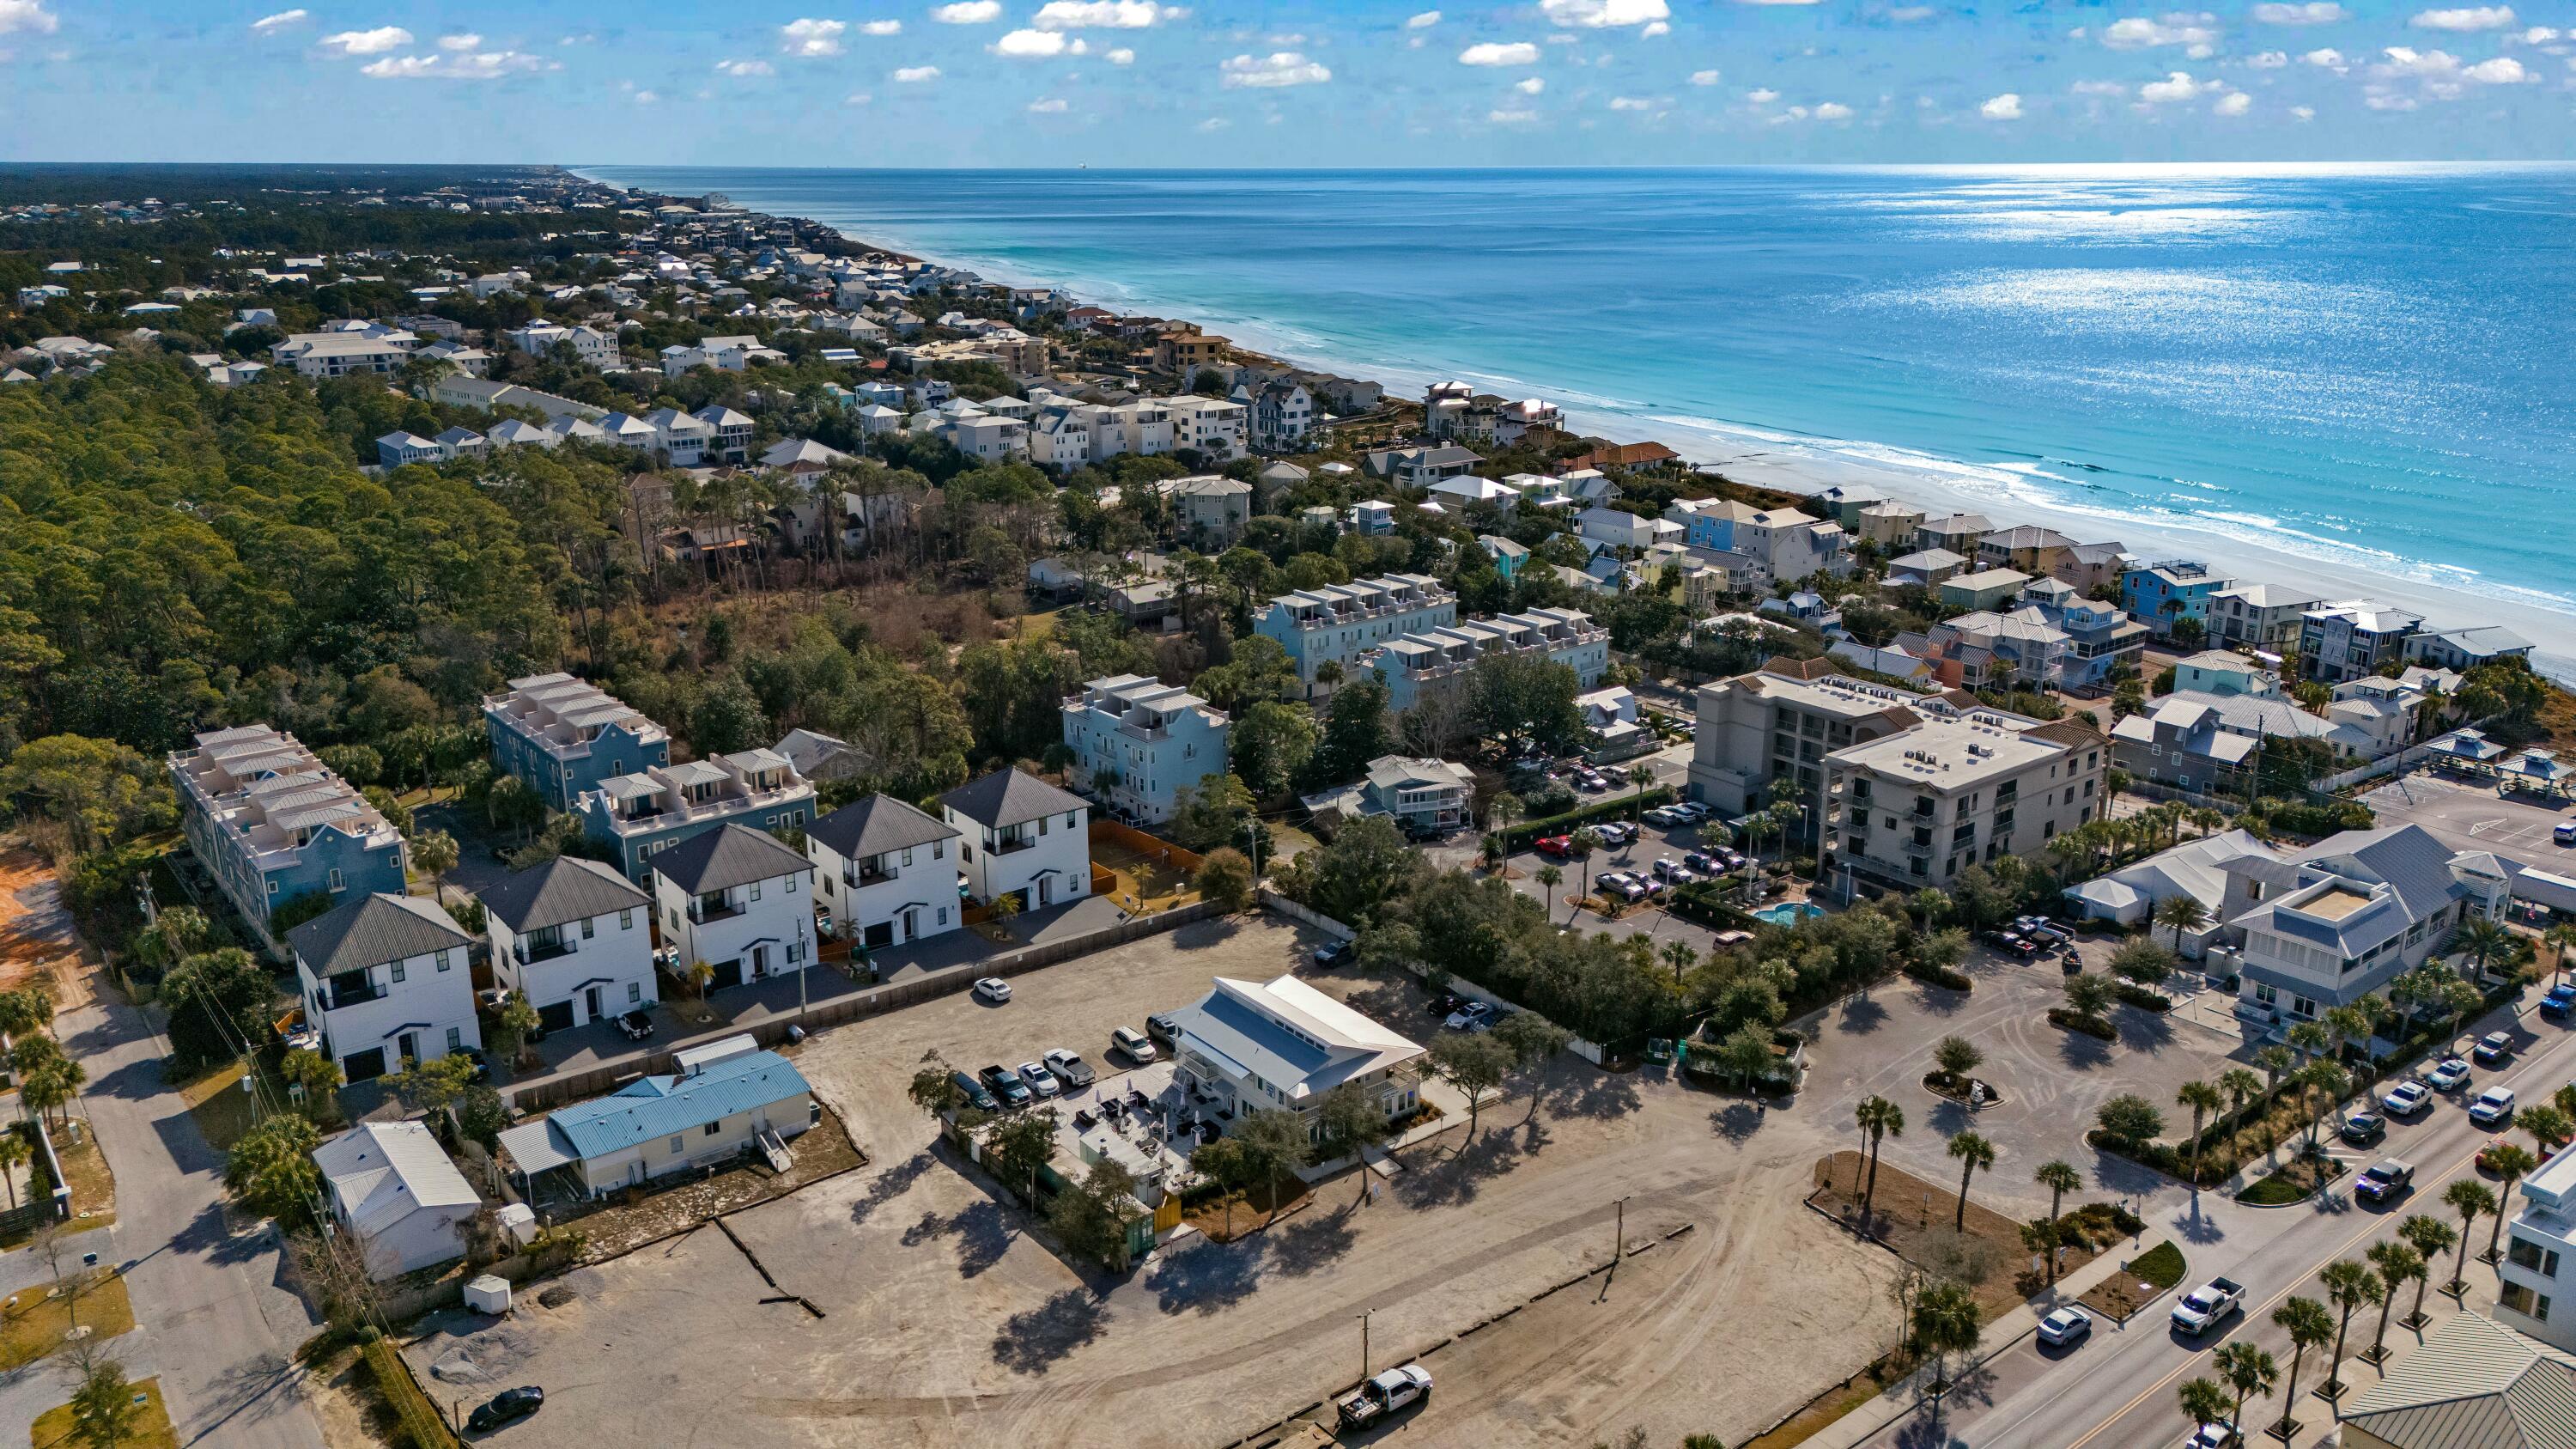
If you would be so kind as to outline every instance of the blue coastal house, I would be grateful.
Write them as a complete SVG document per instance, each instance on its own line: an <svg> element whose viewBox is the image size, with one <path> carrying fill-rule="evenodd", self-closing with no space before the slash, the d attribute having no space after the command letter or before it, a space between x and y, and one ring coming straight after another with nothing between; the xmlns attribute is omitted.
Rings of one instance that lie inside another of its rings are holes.
<svg viewBox="0 0 2576 1449"><path fill-rule="evenodd" d="M1311 698L1330 690L1318 686L1317 671L1330 662L1347 672L1362 653L1407 634L1456 622L1456 596L1434 579L1410 573L1383 576L1273 597L1255 619L1255 630L1283 644Z"/></svg>
<svg viewBox="0 0 2576 1449"><path fill-rule="evenodd" d="M167 762L181 803L183 831L199 861L269 952L283 960L283 946L269 926L273 911L300 897L319 894L338 904L378 892L400 895L407 889L405 845L399 832L357 791L291 736L262 724L198 734L194 751L172 753Z"/></svg>
<svg viewBox="0 0 2576 1449"><path fill-rule="evenodd" d="M669 763L669 738L663 727L593 685L559 672L511 680L508 691L482 702L495 767L528 783L551 810L571 812L581 796L608 780Z"/></svg>
<svg viewBox="0 0 2576 1449"><path fill-rule="evenodd" d="M2051 682L2062 688L2083 689L2101 685L2116 667L2136 667L2142 659L2149 630L2115 605L2084 597L2067 584L2054 578L2039 578L2025 588L2019 603L2037 610L2043 619L2065 634L2068 642L2058 655L2058 676Z"/></svg>
<svg viewBox="0 0 2576 1449"><path fill-rule="evenodd" d="M2187 561L2166 561L2127 571L2120 582L2123 608L2160 637L2170 637L2176 621L2188 618L2207 628L2213 596L2230 586L2232 581L2209 571L2203 564Z"/></svg>
<svg viewBox="0 0 2576 1449"><path fill-rule="evenodd" d="M816 792L786 757L768 749L756 749L699 761L651 767L605 780L577 800L573 811L582 817L586 837L610 849L611 863L631 880L643 882L654 856L693 837L733 824L776 833L802 829L814 820Z"/></svg>
<svg viewBox="0 0 2576 1449"><path fill-rule="evenodd" d="M1089 681L1081 694L1063 700L1063 740L1075 755L1070 783L1114 818L1145 824L1161 824L1174 814L1178 790L1198 787L1207 776L1227 772L1229 717L1183 689L1144 676L1124 675Z"/></svg>
<svg viewBox="0 0 2576 1449"><path fill-rule="evenodd" d="M1607 667L1608 630L1580 611L1548 608L1486 620L1473 620L1405 635L1361 656L1355 667L1376 672L1388 685L1390 710L1405 711L1441 682L1462 678L1481 658L1494 654L1537 654L1575 669L1581 689L1596 685Z"/></svg>

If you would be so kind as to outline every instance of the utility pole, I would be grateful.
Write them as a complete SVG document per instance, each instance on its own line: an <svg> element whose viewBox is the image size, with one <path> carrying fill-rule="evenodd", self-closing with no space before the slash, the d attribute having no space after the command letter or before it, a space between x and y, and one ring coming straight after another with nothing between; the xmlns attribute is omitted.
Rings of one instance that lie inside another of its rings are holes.
<svg viewBox="0 0 2576 1449"><path fill-rule="evenodd" d="M1624 1208L1627 1198L1623 1197L1614 1203L1614 1236L1613 1251L1608 1274L1598 1301L1606 1300L1609 1289L1615 1281L1616 1271L1624 1250Z"/></svg>
<svg viewBox="0 0 2576 1449"><path fill-rule="evenodd" d="M1370 1317L1374 1310L1365 1310L1356 1316L1363 1325L1363 1363L1362 1384L1366 1383L1370 1376Z"/></svg>

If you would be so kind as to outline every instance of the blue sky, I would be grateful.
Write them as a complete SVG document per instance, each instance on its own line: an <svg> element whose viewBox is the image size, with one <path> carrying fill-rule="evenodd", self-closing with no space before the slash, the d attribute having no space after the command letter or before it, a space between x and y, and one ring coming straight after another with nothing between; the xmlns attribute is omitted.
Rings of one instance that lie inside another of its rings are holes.
<svg viewBox="0 0 2576 1449"><path fill-rule="evenodd" d="M1161 5L1154 0L956 0L952 3L419 3L415 0L0 1L0 158L25 160L535 161L814 166L1326 166L2570 158L2576 155L2576 8L2428 1L2274 0L2203 12L2140 5L1933 0L1545 0L1510 5L1313 3Z"/></svg>

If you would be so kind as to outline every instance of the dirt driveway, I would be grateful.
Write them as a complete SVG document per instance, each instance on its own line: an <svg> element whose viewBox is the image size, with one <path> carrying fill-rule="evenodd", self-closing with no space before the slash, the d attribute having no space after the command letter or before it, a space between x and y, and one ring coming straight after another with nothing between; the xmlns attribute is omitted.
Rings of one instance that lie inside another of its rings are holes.
<svg viewBox="0 0 2576 1449"><path fill-rule="evenodd" d="M1089 1439L1207 1449L1298 1411L1358 1376L1362 1312L1380 1367L1487 1320L1607 1259L1620 1198L1631 1243L1691 1224L1693 1232L1652 1252L1601 1312L1521 1314L1467 1340L1415 1442L1548 1447L1642 1423L1659 1443L1704 1431L1735 1440L1765 1425L1885 1346L1887 1261L1799 1206L1809 1166L1840 1128L1654 1081L1565 1064L1528 1127L1524 1099L1487 1112L1479 1142L1455 1131L1407 1152L1379 1200L1355 1206L1357 1178L1343 1177L1270 1229L1155 1261L1122 1282L1076 1274L1021 1231L1019 1214L960 1171L902 1088L928 1049L967 1069L1071 1046L1100 1065L1108 1029L1196 999L1214 974L1264 978L1301 963L1307 942L1276 921L1208 922L1015 980L1015 1001L995 1008L957 996L818 1036L799 1062L872 1156L872 1166L676 1241L561 1280L570 1296L495 1327L460 1322L409 1349L438 1392L462 1398L523 1381L547 1387L548 1411L511 1432L521 1445L1009 1445ZM1410 1034L1429 1030L1415 987L1316 972L1309 977ZM762 1300L802 1294L826 1315Z"/></svg>

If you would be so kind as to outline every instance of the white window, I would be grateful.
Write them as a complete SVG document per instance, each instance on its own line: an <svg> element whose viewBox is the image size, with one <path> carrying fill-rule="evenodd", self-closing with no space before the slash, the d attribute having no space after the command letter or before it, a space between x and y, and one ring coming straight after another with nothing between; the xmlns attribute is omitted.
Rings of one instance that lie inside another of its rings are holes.
<svg viewBox="0 0 2576 1449"><path fill-rule="evenodd" d="M630 1004L639 1002L641 997L641 990L640 983L630 981L627 985L627 999Z"/></svg>
<svg viewBox="0 0 2576 1449"><path fill-rule="evenodd" d="M942 906L937 909L937 923L942 926L948 925L949 908Z"/></svg>
<svg viewBox="0 0 2576 1449"><path fill-rule="evenodd" d="M329 871L328 880L328 887L331 892L338 892L344 888L344 880L343 873L339 868L334 868Z"/></svg>
<svg viewBox="0 0 2576 1449"><path fill-rule="evenodd" d="M595 937L596 918L584 918L581 923L581 935L583 939L591 939Z"/></svg>
<svg viewBox="0 0 2576 1449"><path fill-rule="evenodd" d="M390 978L392 983L399 984L405 980L405 966L401 961L395 961L390 968Z"/></svg>
<svg viewBox="0 0 2576 1449"><path fill-rule="evenodd" d="M454 1053L461 1049L461 1028L452 1026L446 1029L446 1048L449 1053Z"/></svg>
<svg viewBox="0 0 2576 1449"><path fill-rule="evenodd" d="M685 1152L685 1135L674 1135L669 1140L669 1149L672 1153L677 1154Z"/></svg>
<svg viewBox="0 0 2576 1449"><path fill-rule="evenodd" d="M754 881L749 888L749 897L753 902L762 899L762 884Z"/></svg>
<svg viewBox="0 0 2576 1449"><path fill-rule="evenodd" d="M630 908L619 911L620 930L628 930L633 928L633 910Z"/></svg>
<svg viewBox="0 0 2576 1449"><path fill-rule="evenodd" d="M452 965L451 952L446 950L441 950L435 954L436 971L443 972L450 970Z"/></svg>

